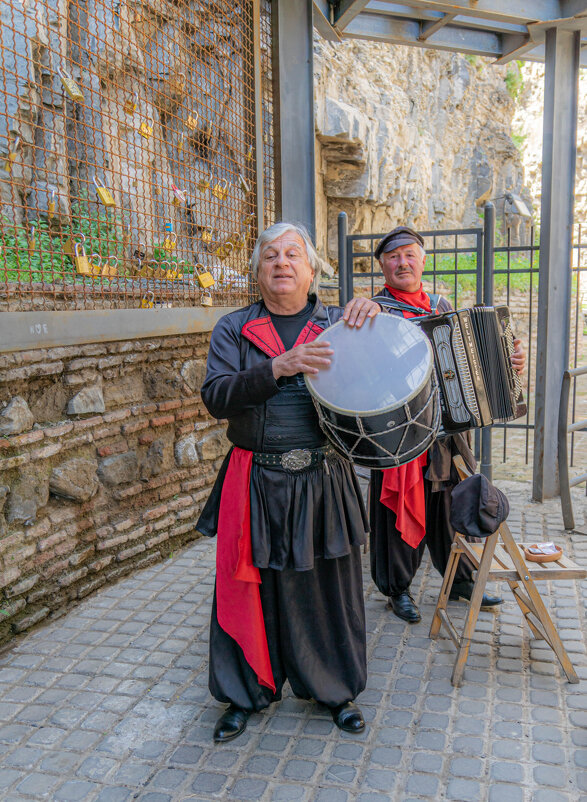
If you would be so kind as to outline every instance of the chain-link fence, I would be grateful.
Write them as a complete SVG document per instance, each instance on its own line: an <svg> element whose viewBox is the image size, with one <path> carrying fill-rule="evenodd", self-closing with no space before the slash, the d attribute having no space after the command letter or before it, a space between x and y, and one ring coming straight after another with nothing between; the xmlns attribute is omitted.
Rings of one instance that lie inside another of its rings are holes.
<svg viewBox="0 0 587 802"><path fill-rule="evenodd" d="M158 305L234 305L248 301L253 293L247 266L257 230L256 175L264 175L264 223L272 222L274 206L272 136L271 34L270 1L260 4L260 31L254 31L255 0L107 0L0 0L0 310L125 308ZM256 103L261 105L262 132L255 129ZM261 91L255 92L255 64L260 65Z"/></svg>

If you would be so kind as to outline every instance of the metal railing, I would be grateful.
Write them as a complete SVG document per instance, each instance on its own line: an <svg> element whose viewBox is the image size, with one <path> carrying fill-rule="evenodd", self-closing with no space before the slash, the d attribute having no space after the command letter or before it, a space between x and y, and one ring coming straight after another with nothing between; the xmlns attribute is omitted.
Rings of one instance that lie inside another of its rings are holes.
<svg viewBox="0 0 587 802"><path fill-rule="evenodd" d="M587 432L587 419L578 420L570 424L568 422L569 403L571 380L575 379L580 376L587 375L587 366L584 366L565 371L561 388L558 428L558 463L561 505L565 529L574 531L575 523L570 489L587 481L587 472L570 479L569 472L568 433L574 435L579 432Z"/></svg>
<svg viewBox="0 0 587 802"><path fill-rule="evenodd" d="M150 306L237 305L252 299L248 257L259 229L274 215L274 162L272 149L271 10L269 0L217 0L213 3L144 4L103 0L5 0L0 9L0 311L96 309Z"/></svg>

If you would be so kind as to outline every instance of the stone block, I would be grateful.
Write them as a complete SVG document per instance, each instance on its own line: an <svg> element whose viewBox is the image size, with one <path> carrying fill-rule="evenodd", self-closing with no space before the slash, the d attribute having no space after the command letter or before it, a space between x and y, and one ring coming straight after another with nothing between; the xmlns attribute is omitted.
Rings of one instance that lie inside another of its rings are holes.
<svg viewBox="0 0 587 802"><path fill-rule="evenodd" d="M165 461L165 441L159 438L153 441L149 446L146 454L140 465L140 479L147 480L154 476L160 474L164 467Z"/></svg>
<svg viewBox="0 0 587 802"><path fill-rule="evenodd" d="M198 463L199 458L196 435L193 433L182 438L175 443L175 458L176 462L179 467L189 467Z"/></svg>
<svg viewBox="0 0 587 802"><path fill-rule="evenodd" d="M224 431L214 431L202 437L199 441L197 447L202 460L216 459L225 455L229 447L229 443Z"/></svg>
<svg viewBox="0 0 587 802"><path fill-rule="evenodd" d="M6 520L10 523L22 522L26 524L31 523L35 520L38 509L43 507L47 504L49 497L49 476L29 472L24 474L12 485L7 504Z"/></svg>
<svg viewBox="0 0 587 802"><path fill-rule="evenodd" d="M99 477L104 484L111 486L128 483L132 482L138 478L138 462L136 452L132 450L125 453L108 457L102 460L99 467L98 472Z"/></svg>
<svg viewBox="0 0 587 802"><path fill-rule="evenodd" d="M79 502L86 502L95 495L99 487L99 481L97 475L97 462L91 459L83 458L73 458L54 468L51 474L49 484L50 492L57 496Z"/></svg>
<svg viewBox="0 0 587 802"><path fill-rule="evenodd" d="M68 414L73 415L84 415L94 413L101 413L105 411L105 405L102 390L98 385L89 387L85 387L69 401L67 409Z"/></svg>
<svg viewBox="0 0 587 802"><path fill-rule="evenodd" d="M144 388L141 376L136 374L131 374L113 381L108 382L104 387L104 397L105 403L108 408L115 407L126 407L141 401L144 394Z"/></svg>
<svg viewBox="0 0 587 802"><path fill-rule="evenodd" d="M193 391L199 391L203 383L206 372L206 363L204 360L196 359L185 361L181 368L180 373L187 386Z"/></svg>
<svg viewBox="0 0 587 802"><path fill-rule="evenodd" d="M56 423L64 419L67 400L67 391L60 381L44 388L30 400L30 406L31 412L38 423Z"/></svg>
<svg viewBox="0 0 587 802"><path fill-rule="evenodd" d="M0 436L6 436L18 434L30 430L34 423L34 417L25 399L20 396L15 396L0 413Z"/></svg>
<svg viewBox="0 0 587 802"><path fill-rule="evenodd" d="M180 380L176 371L163 365L159 365L148 368L145 372L143 378L146 395L151 399L156 400L162 400L171 398L177 395L178 386L180 385Z"/></svg>

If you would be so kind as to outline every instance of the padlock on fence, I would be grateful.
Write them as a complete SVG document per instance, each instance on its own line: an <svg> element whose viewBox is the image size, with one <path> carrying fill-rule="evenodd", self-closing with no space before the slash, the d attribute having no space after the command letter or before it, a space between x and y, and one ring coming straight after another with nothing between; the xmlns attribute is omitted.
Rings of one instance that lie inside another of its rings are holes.
<svg viewBox="0 0 587 802"><path fill-rule="evenodd" d="M52 190L47 204L47 209L48 219L51 220L55 216L56 208L56 194L55 190Z"/></svg>
<svg viewBox="0 0 587 802"><path fill-rule="evenodd" d="M186 76L184 72L176 72L171 75L168 82L169 87L170 91L174 94L184 94L186 87Z"/></svg>
<svg viewBox="0 0 587 802"><path fill-rule="evenodd" d="M145 259L146 255L146 245L140 241L137 246L134 250L132 254L133 258L139 262L139 263Z"/></svg>
<svg viewBox="0 0 587 802"><path fill-rule="evenodd" d="M5 157L5 162L4 167L5 171L10 172L12 171L12 167L18 156L18 150L20 143L20 137L16 137L11 144L9 141L7 151Z"/></svg>
<svg viewBox="0 0 587 802"><path fill-rule="evenodd" d="M242 173L239 173L238 180L241 188L245 194L249 194L251 192L251 188L249 183Z"/></svg>
<svg viewBox="0 0 587 802"><path fill-rule="evenodd" d="M229 183L225 177L219 181L217 181L212 190L212 194L220 200L224 200L228 193Z"/></svg>
<svg viewBox="0 0 587 802"><path fill-rule="evenodd" d="M173 194L172 204L177 207L181 207L185 206L186 202L186 197L185 192L181 191L172 181L171 185L171 189Z"/></svg>
<svg viewBox="0 0 587 802"><path fill-rule="evenodd" d="M110 190L101 180L96 178L96 176L93 176L93 182L95 186L97 195L104 206L108 208L111 207L115 207L116 203Z"/></svg>
<svg viewBox="0 0 587 802"><path fill-rule="evenodd" d="M207 191L210 187L212 179L211 173L208 177L204 177L199 179L196 184L197 189L202 192Z"/></svg>
<svg viewBox="0 0 587 802"><path fill-rule="evenodd" d="M140 306L144 309L149 308L154 308L154 293L151 291L147 291L141 300Z"/></svg>
<svg viewBox="0 0 587 802"><path fill-rule="evenodd" d="M118 274L118 261L117 257L113 255L109 255L106 260L106 263L102 267L100 275L104 277L116 277Z"/></svg>
<svg viewBox="0 0 587 802"><path fill-rule="evenodd" d="M133 114L136 110L138 102L138 94L135 92L133 92L131 97L127 98L124 103L123 110L128 114Z"/></svg>
<svg viewBox="0 0 587 802"><path fill-rule="evenodd" d="M213 227L205 227L201 232L201 238L203 243L208 244L212 243L213 239Z"/></svg>
<svg viewBox="0 0 587 802"><path fill-rule="evenodd" d="M86 237L82 232L76 232L66 239L63 245L63 252L71 258L74 259L75 255L75 247L78 243L83 246L85 245Z"/></svg>
<svg viewBox="0 0 587 802"><path fill-rule="evenodd" d="M215 282L212 274L208 271L204 265L200 263L195 263L195 270L198 281L200 285L203 289L207 289L212 286L213 286Z"/></svg>
<svg viewBox="0 0 587 802"><path fill-rule="evenodd" d="M193 112L186 117L185 124L190 130L195 131L198 126L198 120L199 116L197 112Z"/></svg>
<svg viewBox="0 0 587 802"><path fill-rule="evenodd" d="M82 244L78 243L75 243L74 250L74 255L73 259L76 270L77 273L81 275L92 275L93 271L84 248Z"/></svg>
<svg viewBox="0 0 587 802"><path fill-rule="evenodd" d="M63 86L70 98L75 102L82 102L84 99L83 93L80 87L67 71L58 66L57 70Z"/></svg>
<svg viewBox="0 0 587 802"><path fill-rule="evenodd" d="M201 293L200 300L201 305L207 307L213 307L213 301L211 293L208 291L204 291L206 292Z"/></svg>
<svg viewBox="0 0 587 802"><path fill-rule="evenodd" d="M153 135L154 129L154 121L152 117L148 117L146 121L142 121L139 126L138 130L140 135L148 141Z"/></svg>
<svg viewBox="0 0 587 802"><path fill-rule="evenodd" d="M36 229L35 225L31 225L27 237L27 243L28 251L31 252L34 250L36 242L35 243L36 233Z"/></svg>
<svg viewBox="0 0 587 802"><path fill-rule="evenodd" d="M163 244L163 248L168 252L172 252L176 247L177 240L177 236L175 232L169 231L166 235Z"/></svg>

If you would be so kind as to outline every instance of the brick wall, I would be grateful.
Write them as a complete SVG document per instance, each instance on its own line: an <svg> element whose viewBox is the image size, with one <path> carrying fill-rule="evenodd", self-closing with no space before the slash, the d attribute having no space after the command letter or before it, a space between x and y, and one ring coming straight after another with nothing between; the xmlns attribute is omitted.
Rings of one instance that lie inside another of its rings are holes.
<svg viewBox="0 0 587 802"><path fill-rule="evenodd" d="M192 335L36 350L0 355L0 644L42 620L57 615L94 590L134 570L164 558L198 534L193 528L228 446L223 425L210 418L198 394L204 376L209 334Z"/></svg>

